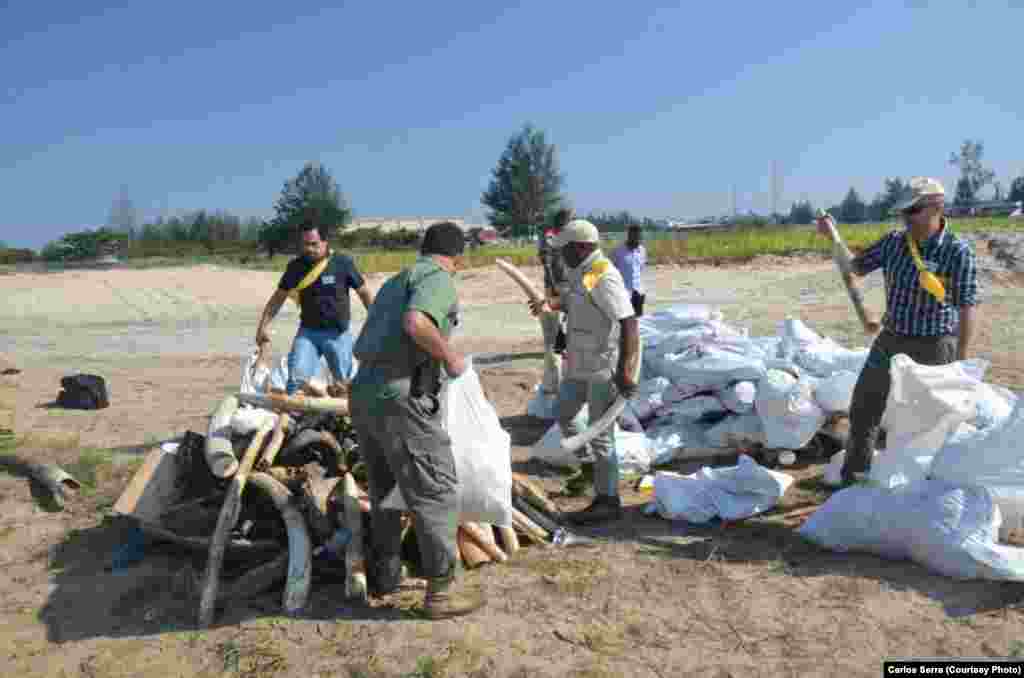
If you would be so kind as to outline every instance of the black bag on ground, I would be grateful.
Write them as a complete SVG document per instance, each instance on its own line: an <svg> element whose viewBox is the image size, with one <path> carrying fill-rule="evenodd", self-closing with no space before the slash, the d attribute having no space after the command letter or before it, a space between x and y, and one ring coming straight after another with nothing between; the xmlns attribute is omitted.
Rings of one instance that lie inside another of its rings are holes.
<svg viewBox="0 0 1024 678"><path fill-rule="evenodd" d="M62 389L57 398L57 404L67 409L84 409L89 410L102 409L109 406L109 398L105 381L101 376L85 374L80 374L61 378Z"/></svg>

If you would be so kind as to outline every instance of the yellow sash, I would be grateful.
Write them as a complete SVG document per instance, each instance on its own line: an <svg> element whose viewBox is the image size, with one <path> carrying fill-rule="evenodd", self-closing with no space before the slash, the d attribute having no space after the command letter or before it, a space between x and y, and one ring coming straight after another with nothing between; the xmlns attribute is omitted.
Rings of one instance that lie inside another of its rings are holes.
<svg viewBox="0 0 1024 678"><path fill-rule="evenodd" d="M288 296L297 306L300 305L299 294L302 290L311 285L322 274L329 262L333 254L332 252L328 252L327 256L311 269L294 289L288 291Z"/></svg>
<svg viewBox="0 0 1024 678"><path fill-rule="evenodd" d="M607 271L609 270L611 263L608 259L601 257L593 262L588 272L583 275L582 280L582 285L588 292L592 290Z"/></svg>
<svg viewBox="0 0 1024 678"><path fill-rule="evenodd" d="M919 284L940 303L944 301L946 292L945 287L940 279L935 275L927 270L914 240L910 233L906 232L905 237L914 262L919 272Z"/></svg>

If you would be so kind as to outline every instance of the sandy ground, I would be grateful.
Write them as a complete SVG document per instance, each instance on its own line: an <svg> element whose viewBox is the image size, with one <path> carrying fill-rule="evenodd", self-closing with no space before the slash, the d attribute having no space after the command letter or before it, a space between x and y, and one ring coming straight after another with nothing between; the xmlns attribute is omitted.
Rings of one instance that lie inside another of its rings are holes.
<svg viewBox="0 0 1024 678"><path fill-rule="evenodd" d="M205 267L189 269L90 271L0 275L0 367L19 367L17 429L28 437L17 453L33 459L58 461L95 478L96 488L71 501L63 514L40 510L25 479L0 473L0 659L5 675L74 676L194 675L371 676L525 676L833 675L877 675L885 656L1004 656L1024 653L1024 585L951 581L909 563L825 552L802 542L778 517L787 510L825 500L820 460L808 459L791 468L798 480L776 512L736 525L697 526L643 517L638 510L644 499L624 484L629 513L620 524L590 533L603 539L599 547L564 550L529 548L507 565L486 567L468 575L489 590L487 610L461 621L428 623L411 612L422 592L407 590L363 608L345 604L342 581L322 576L303 619L281 617L277 593L227 608L210 631L195 632L194 575L203 562L156 546L138 566L115 572L104 569L124 535L122 526L104 518L145 448L188 430L205 431L208 415L223 395L237 390L242 354L250 348L257 315L276 282L276 274ZM787 314L797 315L814 328L848 345L866 345L830 264L818 258L762 258L742 265L660 267L647 275L652 308L680 301L714 303L731 323L769 334ZM536 321L527 315L520 291L495 268L462 273L459 284L467 319L459 343L469 352L536 351L541 346ZM482 370L483 383L513 439L513 465L537 478L565 510L580 507L587 499L561 496L562 478L526 460L546 425L525 415L525 406L540 375L539 363L523 361ZM988 380L1022 388L1024 368L1018 355L1024 299L1017 273L991 270L984 275L986 302L975 353L992 362ZM94 371L108 379L112 406L100 412L72 412L53 407L61 376L75 369ZM286 352L298 316L289 308L275 322L275 351ZM880 279L869 281L868 305L882 307ZM364 317L355 301L356 325Z"/></svg>

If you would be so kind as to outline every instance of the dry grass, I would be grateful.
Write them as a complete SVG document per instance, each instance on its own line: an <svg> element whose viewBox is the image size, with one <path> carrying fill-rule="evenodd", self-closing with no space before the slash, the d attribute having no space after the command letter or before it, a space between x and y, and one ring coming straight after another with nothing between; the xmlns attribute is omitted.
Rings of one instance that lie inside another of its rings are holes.
<svg viewBox="0 0 1024 678"><path fill-rule="evenodd" d="M268 678L288 670L288 662L283 652L277 648L273 639L265 636L254 638L236 638L217 645L218 657L225 673L236 675L242 678Z"/></svg>
<svg viewBox="0 0 1024 678"><path fill-rule="evenodd" d="M437 654L424 656L417 659L415 670L406 674L404 678L453 678L457 676L466 676L482 678L491 675L489 657L492 646L479 636L471 627L462 638L449 642L445 648Z"/></svg>
<svg viewBox="0 0 1024 678"><path fill-rule="evenodd" d="M606 564L595 559L581 559L567 558L565 551L550 554L536 553L509 561L505 566L524 569L538 576L544 584L563 594L574 595L581 595L601 585L609 575L609 569Z"/></svg>

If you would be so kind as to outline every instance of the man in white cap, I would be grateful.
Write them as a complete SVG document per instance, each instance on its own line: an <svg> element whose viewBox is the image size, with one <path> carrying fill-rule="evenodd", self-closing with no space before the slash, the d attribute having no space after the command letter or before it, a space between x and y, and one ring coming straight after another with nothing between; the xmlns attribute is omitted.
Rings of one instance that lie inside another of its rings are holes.
<svg viewBox="0 0 1024 678"><path fill-rule="evenodd" d="M844 483L852 483L867 471L890 390L890 358L902 352L919 364L939 365L967 359L976 321L977 291L976 258L968 243L955 235L944 216L944 189L940 181L917 176L910 181L910 197L895 206L905 219L905 229L889 232L852 261L852 273L863 277L882 267L886 286L886 311L881 321L881 330L874 342L854 390L850 410L850 432L842 474ZM819 212L818 231L827 237L832 216Z"/></svg>
<svg viewBox="0 0 1024 678"><path fill-rule="evenodd" d="M552 245L560 251L567 268L565 294L556 301L529 304L534 315L546 310L563 309L567 315L567 343L564 374L558 396L558 417L562 435L567 437L579 433L573 421L584 405L588 404L590 421L594 422L611 406L619 394L629 398L636 392L639 369L639 341L638 322L621 274L601 252L598 229L586 219L576 219L566 224L553 240ZM595 498L587 509L570 515L569 519L576 524L589 524L618 519L621 515L621 503L618 492L619 462L612 429L608 429L592 441Z"/></svg>

